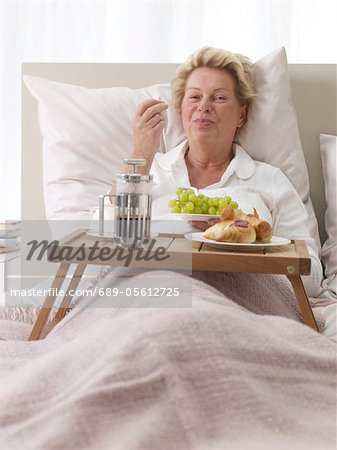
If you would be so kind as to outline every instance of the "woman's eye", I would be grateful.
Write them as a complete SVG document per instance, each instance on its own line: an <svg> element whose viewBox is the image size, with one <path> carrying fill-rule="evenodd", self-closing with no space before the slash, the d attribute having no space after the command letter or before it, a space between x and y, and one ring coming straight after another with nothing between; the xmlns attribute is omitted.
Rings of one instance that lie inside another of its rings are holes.
<svg viewBox="0 0 337 450"><path fill-rule="evenodd" d="M191 95L187 98L189 98L189 100L196 101L200 98L196 95Z"/></svg>
<svg viewBox="0 0 337 450"><path fill-rule="evenodd" d="M215 101L217 101L221 102L226 100L226 97L221 95L217 96L214 97Z"/></svg>

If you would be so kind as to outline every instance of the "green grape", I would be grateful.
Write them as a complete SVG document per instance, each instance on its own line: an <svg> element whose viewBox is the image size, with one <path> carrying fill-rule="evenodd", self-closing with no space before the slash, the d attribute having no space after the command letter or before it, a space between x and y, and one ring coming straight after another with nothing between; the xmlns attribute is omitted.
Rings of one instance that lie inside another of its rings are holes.
<svg viewBox="0 0 337 450"><path fill-rule="evenodd" d="M188 200L188 193L186 192L182 192L179 196L179 200L184 203Z"/></svg>
<svg viewBox="0 0 337 450"><path fill-rule="evenodd" d="M172 207L178 206L178 201L176 200L170 200L168 204L171 208Z"/></svg>
<svg viewBox="0 0 337 450"><path fill-rule="evenodd" d="M207 214L208 212L208 207L209 209L208 203L203 203L201 207L202 212L203 214Z"/></svg>
<svg viewBox="0 0 337 450"><path fill-rule="evenodd" d="M233 209L237 209L239 206L237 202L232 200L231 196L221 197L211 197L201 194L196 195L193 189L189 188L177 188L176 191L177 196L175 199L169 200L168 204L172 213L195 214L200 214L221 215L222 211L228 206L232 207Z"/></svg>
<svg viewBox="0 0 337 450"><path fill-rule="evenodd" d="M189 203L190 202L195 203L197 199L197 197L194 193L190 193L188 196Z"/></svg>
<svg viewBox="0 0 337 450"><path fill-rule="evenodd" d="M223 200L221 200L218 206L218 209L222 211L222 210L228 206L228 203Z"/></svg>
<svg viewBox="0 0 337 450"><path fill-rule="evenodd" d="M190 201L191 202L187 202L185 206L186 209L190 212L194 210L194 204Z"/></svg>
<svg viewBox="0 0 337 450"><path fill-rule="evenodd" d="M199 207L201 207L203 203L203 199L201 197L200 199L198 195L195 201L195 205Z"/></svg>

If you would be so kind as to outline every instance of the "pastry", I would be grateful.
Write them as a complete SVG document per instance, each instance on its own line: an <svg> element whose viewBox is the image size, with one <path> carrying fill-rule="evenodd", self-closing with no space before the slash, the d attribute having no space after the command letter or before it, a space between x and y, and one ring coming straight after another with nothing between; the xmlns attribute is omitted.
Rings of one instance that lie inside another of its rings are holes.
<svg viewBox="0 0 337 450"><path fill-rule="evenodd" d="M257 212L255 208L254 209L254 214L250 214L246 215L246 220L255 228L256 234L256 238L257 242L262 243L267 243L271 241L272 237L273 234L271 225L266 220L260 219Z"/></svg>
<svg viewBox="0 0 337 450"><path fill-rule="evenodd" d="M221 242L242 243L251 243L255 242L256 238L256 233L254 228L248 221L244 220L228 220L224 221L221 221L215 224L206 230L203 235L205 238L210 239Z"/></svg>
<svg viewBox="0 0 337 450"><path fill-rule="evenodd" d="M255 208L253 214L246 214L239 209L234 210L229 206L222 211L220 218L221 221L234 220L245 220L251 224L254 228L256 233L256 241L260 243L267 243L271 241L272 237L272 228L270 224L266 220L260 219L258 214Z"/></svg>

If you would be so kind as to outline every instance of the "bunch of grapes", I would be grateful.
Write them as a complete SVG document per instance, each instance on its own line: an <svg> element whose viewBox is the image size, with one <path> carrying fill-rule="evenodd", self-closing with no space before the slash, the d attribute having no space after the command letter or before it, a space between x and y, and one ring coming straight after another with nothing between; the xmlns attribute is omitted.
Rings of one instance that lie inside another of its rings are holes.
<svg viewBox="0 0 337 450"><path fill-rule="evenodd" d="M234 209L238 209L238 205L230 196L222 197L208 197L202 194L197 194L191 189L177 188L176 193L176 198L169 201L169 206L171 209L171 213L194 214L203 214L220 215L223 209L230 205Z"/></svg>

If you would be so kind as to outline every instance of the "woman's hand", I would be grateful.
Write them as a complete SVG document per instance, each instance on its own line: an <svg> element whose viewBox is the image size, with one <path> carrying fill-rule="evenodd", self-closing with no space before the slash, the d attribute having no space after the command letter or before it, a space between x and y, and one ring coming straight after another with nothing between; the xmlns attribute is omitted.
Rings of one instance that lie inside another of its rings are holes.
<svg viewBox="0 0 337 450"><path fill-rule="evenodd" d="M160 137L165 125L165 120L162 112L166 110L168 107L167 103L154 99L143 101L137 110L133 123L134 147L134 152L128 157L131 159L146 159L146 166L137 166L137 173L145 174L149 173L154 156L158 149L160 142ZM112 184L109 194L110 195L116 194L116 185ZM126 171L129 169L125 168L121 171Z"/></svg>
<svg viewBox="0 0 337 450"><path fill-rule="evenodd" d="M165 125L165 120L162 112L166 110L168 106L165 102L154 99L148 100L141 103L136 113L133 124L134 144L134 151L132 155L133 158L141 158L146 160L147 162L146 166L140 167L138 171L141 173L149 173L150 168L155 154L158 150L160 142L160 137Z"/></svg>
<svg viewBox="0 0 337 450"><path fill-rule="evenodd" d="M216 223L217 223L221 220L219 219L210 219L207 221L191 221L190 223L195 227L203 231L207 230L209 228Z"/></svg>

